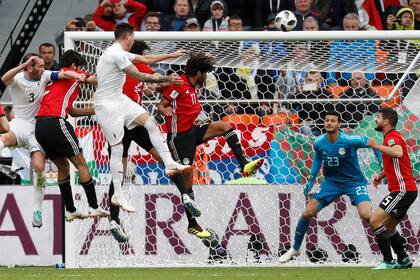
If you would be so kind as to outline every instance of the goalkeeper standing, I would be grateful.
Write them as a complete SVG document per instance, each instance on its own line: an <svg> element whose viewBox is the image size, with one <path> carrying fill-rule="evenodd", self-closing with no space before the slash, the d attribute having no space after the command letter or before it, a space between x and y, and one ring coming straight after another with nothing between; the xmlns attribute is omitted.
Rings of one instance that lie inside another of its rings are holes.
<svg viewBox="0 0 420 280"><path fill-rule="evenodd" d="M309 178L307 183L304 187L304 194L307 199L322 164L323 168L324 180L320 186L319 190L310 198L298 221L295 231L295 236L293 246L284 254L278 259L281 264L289 261L296 256L300 255L300 248L305 235L308 229L311 220L320 211L331 203L337 198L344 194L350 197L351 203L358 208L359 215L364 220L369 221L371 214L371 204L367 189L367 182L359 166L357 154L357 149L371 146L375 141L365 136L345 133L339 130L341 122L339 113L332 111L328 111L324 118L324 126L326 133L320 136L314 143L314 156ZM374 149L375 155L380 162L382 162L380 152Z"/></svg>

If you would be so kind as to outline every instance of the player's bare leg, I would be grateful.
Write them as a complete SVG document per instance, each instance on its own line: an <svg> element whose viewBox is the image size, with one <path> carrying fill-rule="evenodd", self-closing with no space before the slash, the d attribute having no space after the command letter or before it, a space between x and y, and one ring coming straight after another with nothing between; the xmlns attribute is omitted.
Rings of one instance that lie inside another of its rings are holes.
<svg viewBox="0 0 420 280"><path fill-rule="evenodd" d="M78 171L80 178L80 182L86 194L89 206L89 211L88 213L89 217L105 217L110 215L110 213L99 206L97 202L97 198L95 188L95 183L91 176L85 160L82 153L74 156L69 159Z"/></svg>
<svg viewBox="0 0 420 280"><path fill-rule="evenodd" d="M173 159L166 142L156 122L155 118L151 116L147 113L143 113L135 119L135 123L136 123L146 128L149 134L150 140L160 156L165 166L165 171L166 175L171 176L180 173L186 172L192 168L188 165L183 165L173 160Z"/></svg>
<svg viewBox="0 0 420 280"><path fill-rule="evenodd" d="M395 228L400 221L392 217L386 212L382 208L378 207L373 213L371 217L370 222L371 226L374 231L377 242L384 259L380 264L372 269L377 269L381 270L384 269L407 268L411 268L413 264L407 253L407 248L406 241L399 233ZM391 250L391 246L398 257L397 263L393 258Z"/></svg>
<svg viewBox="0 0 420 280"><path fill-rule="evenodd" d="M318 201L312 198L310 199L302 213L296 227L294 241L293 246L284 254L279 258L279 263L283 263L287 262L300 255L301 251L300 250L301 245L306 234L311 219L316 216L317 213L321 210L320 205Z"/></svg>
<svg viewBox="0 0 420 280"><path fill-rule="evenodd" d="M61 196L66 209L65 213L65 217L66 221L70 222L76 219L83 219L87 218L87 214L82 213L75 208L73 198L72 191L70 183L70 170L69 163L67 159L57 159L52 162L57 166L58 170L58 183L60 190Z"/></svg>
<svg viewBox="0 0 420 280"><path fill-rule="evenodd" d="M34 172L35 177L34 188L34 194L35 208L33 212L33 218L32 223L33 227L38 227L39 229L42 225L42 206L46 185L46 179L44 171L45 167L45 154L40 151L36 151L31 153L31 160Z"/></svg>
<svg viewBox="0 0 420 280"><path fill-rule="evenodd" d="M371 203L367 201L362 201L364 202L360 202L357 206L358 212L361 219L366 221L369 222L370 222L371 212L372 214L372 208Z"/></svg>
<svg viewBox="0 0 420 280"><path fill-rule="evenodd" d="M226 141L237 159L243 174L246 177L252 175L261 167L264 162L262 158L248 162L243 153L239 138L238 137L232 127L230 123L226 122L218 121L216 122L211 122L203 138L204 143L205 142L215 137L221 136L225 137Z"/></svg>

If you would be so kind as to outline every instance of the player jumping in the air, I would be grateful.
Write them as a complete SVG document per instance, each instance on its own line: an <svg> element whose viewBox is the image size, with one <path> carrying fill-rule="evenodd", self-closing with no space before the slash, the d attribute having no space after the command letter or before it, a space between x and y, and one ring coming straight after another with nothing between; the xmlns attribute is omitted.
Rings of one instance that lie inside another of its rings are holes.
<svg viewBox="0 0 420 280"><path fill-rule="evenodd" d="M384 170L374 177L372 185L377 186L386 177L388 184L389 194L385 197L371 216L370 224L374 231L379 248L383 256L383 261L373 269L411 268L413 264L407 253L407 247L406 240L399 233L396 228L406 214L408 210L417 198L417 190L416 183L414 178L406 143L400 133L395 130L398 120L397 112L391 108L381 108L376 123L375 131L380 131L384 136L383 145L374 142L373 147L382 152L384 166ZM391 251L391 247L397 255L397 261L394 260Z"/></svg>
<svg viewBox="0 0 420 280"><path fill-rule="evenodd" d="M197 117L201 111L201 107L197 92L198 88L203 86L207 78L207 73L213 70L213 58L204 53L192 54L186 65L185 74L181 76L183 83L180 85L171 85L165 89L163 96L158 107L159 112L165 116L166 123L168 130L168 143L175 160L190 165L192 164L196 153L196 147L215 137L224 136L229 146L232 150L237 160L244 176L248 176L254 173L263 163L263 159L259 159L249 162L244 156L238 137L232 127L229 123L220 121L214 122L210 121L198 124L196 122ZM193 173L189 172L188 174L178 174L171 177L180 191L188 219L188 232L200 238L210 237L210 233L199 226L195 218L200 216L201 212L194 201L194 194L192 189Z"/></svg>
<svg viewBox="0 0 420 280"><path fill-rule="evenodd" d="M98 85L95 96L95 111L98 122L102 129L106 139L111 147L111 153L110 166L115 192L111 199L112 204L119 206L124 210L132 213L136 209L123 197L121 186L123 179L123 166L122 162L123 150L123 146L122 141L124 133L124 126L131 129L139 125L144 126L148 132L151 142L158 152L165 165L165 171L167 175L170 175L190 169L190 166L180 164L174 161L172 158L167 145L154 118L149 115L143 107L126 96L122 94L122 90L125 80L126 73L139 81L158 83L164 83L179 84L183 82L177 75L165 76L155 76L148 74L139 72L132 62L140 62L148 64L152 64L160 61L185 55L186 51L180 50L169 54L155 55L136 55L128 52L131 48L134 42L134 29L130 24L122 23L116 26L114 33L115 37L115 43L106 49L100 58L96 68L97 72Z"/></svg>
<svg viewBox="0 0 420 280"><path fill-rule="evenodd" d="M40 103L40 109L36 116L35 137L44 150L47 157L51 159L58 168L58 183L66 210L65 217L67 221L71 221L75 219L100 216L109 216L109 212L104 210L98 205L94 183L79 145L78 139L71 124L66 120L69 114L74 117L94 114L93 108L73 108L73 103L80 93L79 85L81 81L72 79L70 80L62 80L53 82L47 85L45 93ZM61 55L60 60L60 73L68 71L74 71L86 77L85 83L96 85L96 77L80 70L87 63L80 54L73 50L68 50ZM84 189L89 205L89 209L87 214L82 213L75 208L70 183L69 161L75 166L79 174L80 182Z"/></svg>
<svg viewBox="0 0 420 280"><path fill-rule="evenodd" d="M309 178L303 190L306 198L307 198L313 186L322 164L323 168L324 179L319 189L308 202L300 217L296 227L293 246L284 254L279 259L279 263L284 263L299 255L302 242L307 231L311 220L320 211L342 195L349 196L351 203L357 207L360 217L364 220L369 221L371 214L371 204L367 189L367 182L360 168L357 155L357 149L371 146L373 139L360 135L344 133L339 130L341 123L339 112L331 111L326 113L324 121L324 125L326 133L320 136L314 143L314 156ZM381 161L380 152L374 149L377 159Z"/></svg>
<svg viewBox="0 0 420 280"><path fill-rule="evenodd" d="M36 54L32 53L28 53L23 57L22 64L8 71L2 76L2 80L5 85L9 86L13 105L14 118L10 123L10 131L0 136L0 151L5 147L24 147L29 151L33 168L35 173L35 209L33 213L33 219L32 223L33 227L42 227L42 203L44 195L46 180L44 172L45 162L45 155L35 137L35 116L38 111L41 98L44 94L46 85L52 81L64 79L72 79L84 81L85 76L73 71L61 72L48 71L44 69L44 60Z"/></svg>

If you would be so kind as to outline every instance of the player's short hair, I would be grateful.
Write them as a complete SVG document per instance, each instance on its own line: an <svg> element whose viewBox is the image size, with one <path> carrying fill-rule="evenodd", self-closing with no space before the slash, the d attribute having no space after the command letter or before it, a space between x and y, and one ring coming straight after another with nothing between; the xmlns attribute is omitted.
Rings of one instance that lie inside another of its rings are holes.
<svg viewBox="0 0 420 280"><path fill-rule="evenodd" d="M206 53L202 52L197 53L191 54L190 58L187 62L185 70L186 75L191 76L192 76L196 75L198 71L203 72L201 73L213 71L214 65L214 61L213 57L212 57Z"/></svg>
<svg viewBox="0 0 420 280"><path fill-rule="evenodd" d="M27 53L23 56L22 60L22 64L28 61L31 57L35 56L41 58L42 58L39 54L33 53ZM32 67L35 66L35 62L33 62L32 65ZM26 69L27 68L23 69L26 70Z"/></svg>
<svg viewBox="0 0 420 280"><path fill-rule="evenodd" d="M326 117L327 116L336 116L338 118L338 122L341 122L341 116L339 112L332 110L327 111L324 115L324 120Z"/></svg>
<svg viewBox="0 0 420 280"><path fill-rule="evenodd" d="M87 63L85 59L77 52L73 50L67 50L67 51L63 53L60 57L60 61L59 66L60 68L65 67L70 67L74 62L75 66L85 66Z"/></svg>
<svg viewBox="0 0 420 280"><path fill-rule="evenodd" d="M132 53L141 55L143 54L145 50L149 50L150 48L146 42L144 41L135 41L130 51Z"/></svg>
<svg viewBox="0 0 420 280"><path fill-rule="evenodd" d="M134 31L134 27L131 25L127 23L121 23L117 25L115 30L114 31L115 40L123 39L127 37L128 35L133 33Z"/></svg>
<svg viewBox="0 0 420 280"><path fill-rule="evenodd" d="M231 21L234 20L241 20L239 21L243 22L242 18L238 15L235 14L235 15L230 16L228 22L229 25Z"/></svg>
<svg viewBox="0 0 420 280"><path fill-rule="evenodd" d="M382 116L383 119L387 119L392 127L396 127L396 126L398 122L398 115L396 111L392 108L388 107L384 107L379 110L379 112Z"/></svg>
<svg viewBox="0 0 420 280"><path fill-rule="evenodd" d="M38 49L40 53L41 51L41 49L42 47L53 48L54 52L54 54L56 50L54 45L50 43L46 42L42 43L41 46L40 44Z"/></svg>

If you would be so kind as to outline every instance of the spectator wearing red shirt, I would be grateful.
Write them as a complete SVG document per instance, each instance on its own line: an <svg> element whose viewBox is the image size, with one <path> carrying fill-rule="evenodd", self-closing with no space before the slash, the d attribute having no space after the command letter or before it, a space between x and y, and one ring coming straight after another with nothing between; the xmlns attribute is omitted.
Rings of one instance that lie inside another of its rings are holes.
<svg viewBox="0 0 420 280"><path fill-rule="evenodd" d="M405 216L408 210L417 198L417 190L416 183L414 178L406 143L400 133L395 130L398 120L398 114L393 108L381 108L376 123L375 131L380 131L384 136L383 145L373 142L372 147L382 152L384 169L373 180L373 185L377 186L385 177L388 182L388 188L390 192L382 201L374 212L371 217L370 223L373 230L380 250L383 256L383 261L374 269L412 268L413 263L407 254L406 241L395 228ZM397 255L397 262L393 259L391 247Z"/></svg>
<svg viewBox="0 0 420 280"><path fill-rule="evenodd" d="M96 24L105 31L113 31L118 23L128 23L132 25L135 30L139 30L139 28L144 17L147 12L147 7L143 4L134 0L105 0L98 6L93 15L93 18ZM109 4L112 4L112 8L113 20L110 20L109 16L104 14L105 8L108 9Z"/></svg>

